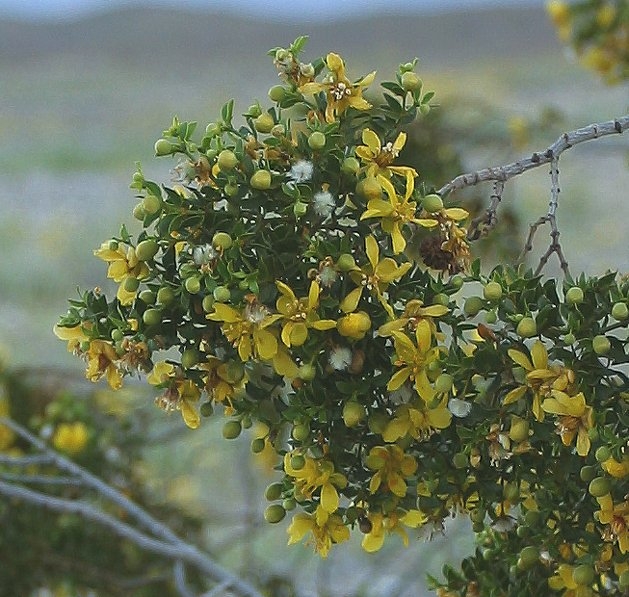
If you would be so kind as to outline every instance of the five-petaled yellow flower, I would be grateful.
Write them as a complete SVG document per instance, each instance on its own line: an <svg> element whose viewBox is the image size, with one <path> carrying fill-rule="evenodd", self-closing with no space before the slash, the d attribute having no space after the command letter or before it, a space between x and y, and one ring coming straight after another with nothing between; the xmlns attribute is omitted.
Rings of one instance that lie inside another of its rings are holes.
<svg viewBox="0 0 629 597"><path fill-rule="evenodd" d="M415 389L425 403L430 403L435 395L435 390L431 385L426 372L427 366L439 358L439 348L432 345L432 336L429 322L423 319L418 322L415 332L416 344L403 332L392 331L396 356L395 365L401 368L393 374L387 385L388 391L394 391L398 389L408 380L412 381Z"/></svg>
<svg viewBox="0 0 629 597"><path fill-rule="evenodd" d="M200 416L196 409L196 405L200 397L200 389L191 381L179 376L177 369L173 364L162 361L155 364L147 379L149 384L165 388L164 394L157 399L156 403L166 411L180 410L184 421L189 428L196 429L200 423Z"/></svg>
<svg viewBox="0 0 629 597"><path fill-rule="evenodd" d="M362 268L356 267L349 274L351 279L359 286L350 292L341 302L339 306L340 310L346 313L355 311L360 300L364 288L375 294L390 317L394 317L393 309L386 300L383 294L390 283L401 279L413 265L408 262L399 265L394 259L387 257L380 260L380 256L378 243L374 237L370 235L365 239L366 253L370 264Z"/></svg>
<svg viewBox="0 0 629 597"><path fill-rule="evenodd" d="M336 327L336 321L327 319L320 319L316 312L319 302L320 287L316 281L312 281L307 297L298 299L290 287L281 281L275 281L280 294L276 302L276 308L282 316L284 321L280 338L287 347L303 345L307 339L309 328L320 330L328 330Z"/></svg>
<svg viewBox="0 0 629 597"><path fill-rule="evenodd" d="M401 536L405 546L408 546L408 536L403 526L412 528L416 528L424 524L427 520L427 516L419 510L410 510L405 512L399 510L386 515L380 512L370 512L367 516L371 526L370 532L365 535L361 544L364 550L371 553L379 550L383 545L386 534L395 533Z"/></svg>
<svg viewBox="0 0 629 597"><path fill-rule="evenodd" d="M405 177L410 173L413 177L417 177L417 172L412 168L408 166L393 166L392 163L398 156L404 145L407 137L406 133L400 133L396 138L394 142L389 142L382 145L380 139L376 133L370 129L365 129L362 134L362 140L364 144L356 148L356 153L366 165L366 175L375 177L381 175L388 178L393 174L397 174Z"/></svg>
<svg viewBox="0 0 629 597"><path fill-rule="evenodd" d="M577 453L581 456L586 456L590 449L591 443L588 432L593 426L594 422L593 409L586 404L585 398L582 392L572 396L559 390L551 390L551 397L544 399L542 403L543 412L560 415L556 425L563 444L566 446L571 445L576 435L577 439L576 443Z"/></svg>
<svg viewBox="0 0 629 597"><path fill-rule="evenodd" d="M445 429L450 425L452 418L452 414L447 407L447 396L438 402L437 406L429 407L423 404L415 406L404 404L398 407L396 411L395 416L387 425L382 434L383 439L387 442L394 442L409 435L417 440L431 435L435 429Z"/></svg>
<svg viewBox="0 0 629 597"><path fill-rule="evenodd" d="M111 388L115 390L119 389L122 385L122 375L119 366L119 358L112 343L102 340L92 340L86 353L88 364L86 371L86 376L90 381L95 382L105 376Z"/></svg>
<svg viewBox="0 0 629 597"><path fill-rule="evenodd" d="M350 530L343 522L342 518L336 514L330 514L319 505L314 514L299 513L294 516L291 523L287 529L289 536L288 544L290 545L298 542L309 533L312 535L312 540L315 551L324 558L326 558L332 545L341 543L348 540L350 536Z"/></svg>
<svg viewBox="0 0 629 597"><path fill-rule="evenodd" d="M610 493L596 499L602 508L598 512L598 519L601 524L608 525L605 530L604 537L612 541L617 543L622 554L629 553L629 502L626 498L624 501L615 504Z"/></svg>
<svg viewBox="0 0 629 597"><path fill-rule="evenodd" d="M325 113L326 122L332 123L350 107L359 110L366 110L372 107L362 96L363 88L369 86L375 79L375 70L354 83L347 78L343 59L338 54L330 52L326 58L326 65L330 72L321 83L309 82L299 88L300 92L304 94L314 94L325 91L327 103Z"/></svg>
<svg viewBox="0 0 629 597"><path fill-rule="evenodd" d="M215 303L213 312L207 315L208 320L223 322L221 328L224 335L237 349L241 360L245 362L252 358L259 358L266 361L271 360L278 353L278 344L277 339L273 333L266 329L283 316L279 314L270 314L267 308L261 304L252 295L243 309L239 311L232 307L222 303Z"/></svg>
<svg viewBox="0 0 629 597"><path fill-rule="evenodd" d="M398 445L388 445L386 446L376 446L371 449L366 459L366 464L369 469L376 471L370 482L369 489L372 495L382 487L400 498L406 496L407 486L405 479L413 475L417 469L417 463L414 457L405 453Z"/></svg>
<svg viewBox="0 0 629 597"><path fill-rule="evenodd" d="M508 354L512 360L526 371L526 385L520 386L509 392L505 397L503 404L507 405L517 401L525 395L529 388L533 391L533 400L532 411L538 421L543 421L545 412L542 408L542 399L551 397L554 389L565 393L574 383L574 372L561 365L548 365L548 354L542 342L538 340L533 345L531 349L531 359L523 352L513 349L508 349Z"/></svg>
<svg viewBox="0 0 629 597"><path fill-rule="evenodd" d="M342 489L347 486L347 478L342 474L334 471L334 463L325 459L316 459L306 456L304 466L299 469L292 468L291 459L291 454L287 453L284 458L284 469L287 474L295 479L295 485L304 496L310 499L316 490L320 489L320 508L329 514L335 512L339 506L339 497L337 488Z"/></svg>
<svg viewBox="0 0 629 597"><path fill-rule="evenodd" d="M138 260L134 247L128 247L126 251L120 245L115 249L110 248L109 242L104 242L99 249L94 251L94 255L109 263L107 276L120 284L117 293L117 298L122 305L130 305L133 301L137 293L137 288L131 291L124 287L126 278L135 278L139 280L146 279L149 275L150 271L146 263Z"/></svg>
<svg viewBox="0 0 629 597"><path fill-rule="evenodd" d="M406 172L406 183L404 197L399 197L392 183L385 176L378 176L377 179L389 199L373 198L368 201L367 206L360 219L379 218L382 229L391 236L394 254L398 254L404 251L407 242L401 228L406 224L413 223L429 228L435 227L438 223L434 218L416 218L417 203L410 200L414 190L414 177L412 172Z"/></svg>

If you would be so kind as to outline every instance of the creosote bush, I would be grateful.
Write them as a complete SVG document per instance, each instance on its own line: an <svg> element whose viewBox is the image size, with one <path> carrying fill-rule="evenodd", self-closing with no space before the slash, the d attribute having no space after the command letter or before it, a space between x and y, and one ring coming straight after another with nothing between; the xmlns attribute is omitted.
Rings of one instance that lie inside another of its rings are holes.
<svg viewBox="0 0 629 597"><path fill-rule="evenodd" d="M629 80L629 3L625 0L580 0L573 2L567 2L563 0L550 0L547 4L547 9L561 40L570 44L584 66L599 73L608 84L615 84Z"/></svg>
<svg viewBox="0 0 629 597"><path fill-rule="evenodd" d="M197 429L205 417L225 415L224 438L233 439L256 422L252 451L276 455L278 480L267 489L266 521L275 524L290 514L289 544L306 539L323 558L354 532L361 534L363 549L373 553L395 535L407 545L410 535L428 537L442 529L445 518L463 513L471 518L480 546L458 572L447 567L445 581L431 581L440 595L627 594L629 583L629 493L627 340L629 281L612 273L592 278L546 279L520 267L486 268L473 258L468 239L468 212L422 184L420 174L397 159L407 140L403 128L429 111L433 93L425 91L414 61L401 65L392 81L382 82L382 100L368 101L363 95L374 82L375 72L352 80L341 57L334 53L308 63L300 61L305 38L270 52L281 80L269 90L270 109L253 103L236 125L231 100L197 138L196 123L175 119L155 145L155 155L176 157L175 183L162 186L145 178L139 166L131 184L139 200L132 213L143 225L136 239L125 228L95 251L118 288L112 300L96 288L75 299L54 330L87 364L87 377L120 389L126 376L140 372L160 391L156 403L166 411L179 411L188 427Z"/></svg>

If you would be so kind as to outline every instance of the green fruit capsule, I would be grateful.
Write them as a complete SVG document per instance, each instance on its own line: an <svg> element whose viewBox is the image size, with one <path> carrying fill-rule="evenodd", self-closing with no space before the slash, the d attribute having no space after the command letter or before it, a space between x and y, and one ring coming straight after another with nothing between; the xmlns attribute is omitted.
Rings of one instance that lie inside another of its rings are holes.
<svg viewBox="0 0 629 597"><path fill-rule="evenodd" d="M347 427L351 428L356 426L366 417L367 413L364 406L356 401L352 400L346 402L343 408L342 417L344 422Z"/></svg>
<svg viewBox="0 0 629 597"><path fill-rule="evenodd" d="M147 214L145 210L142 202L139 202L134 208L132 213L134 218L140 221L144 220Z"/></svg>
<svg viewBox="0 0 629 597"><path fill-rule="evenodd" d="M282 506L285 510L290 511L295 509L297 504L296 500L293 498L287 498L282 501Z"/></svg>
<svg viewBox="0 0 629 597"><path fill-rule="evenodd" d="M201 286L201 280L196 276L192 276L194 277L187 278L184 283L184 286L187 292L191 294L196 294L200 292Z"/></svg>
<svg viewBox="0 0 629 597"><path fill-rule="evenodd" d="M404 72L401 78L402 87L407 91L414 91L420 89L422 86L422 81L416 73L411 71L406 71L408 72Z"/></svg>
<svg viewBox="0 0 629 597"><path fill-rule="evenodd" d="M167 287L161 287L157 294L157 303L163 305L167 305L171 303L175 300L175 296L174 292L171 288Z"/></svg>
<svg viewBox="0 0 629 597"><path fill-rule="evenodd" d="M582 481L589 483L595 478L598 471L598 467L593 465L586 465L581 468L579 476Z"/></svg>
<svg viewBox="0 0 629 597"><path fill-rule="evenodd" d="M273 117L267 112L260 114L260 115L254 119L254 126L257 131L265 134L270 132L275 124Z"/></svg>
<svg viewBox="0 0 629 597"><path fill-rule="evenodd" d="M225 439L236 439L241 434L242 428L240 421L232 420L225 423L222 430L222 434Z"/></svg>
<svg viewBox="0 0 629 597"><path fill-rule="evenodd" d="M297 471L303 469L306 463L305 457L304 456L300 454L295 454L297 455L292 456L290 460L290 464L292 468L293 469Z"/></svg>
<svg viewBox="0 0 629 597"><path fill-rule="evenodd" d="M161 199L155 195L149 194L142 200L141 204L146 214L152 215L160 211L162 204Z"/></svg>
<svg viewBox="0 0 629 597"><path fill-rule="evenodd" d="M601 497L609 493L610 489L610 484L608 479L604 477L596 477L590 482L588 487L588 491L592 496L597 497Z"/></svg>
<svg viewBox="0 0 629 597"><path fill-rule="evenodd" d="M138 297L141 301L148 305L150 305L154 304L156 299L156 295L152 290L146 289L139 294Z"/></svg>
<svg viewBox="0 0 629 597"><path fill-rule="evenodd" d="M162 315L161 310L153 308L146 310L143 314L142 318L145 325L150 326L158 325L161 321Z"/></svg>
<svg viewBox="0 0 629 597"><path fill-rule="evenodd" d="M493 301L498 301L502 297L503 291L501 286L498 282L492 281L486 284L483 289L483 295L485 299Z"/></svg>
<svg viewBox="0 0 629 597"><path fill-rule="evenodd" d="M527 570L533 567L539 560L539 551L537 547L531 546L525 546L521 551L518 558L517 567L521 570Z"/></svg>
<svg viewBox="0 0 629 597"><path fill-rule="evenodd" d="M272 504L265 509L264 516L265 520L269 523L273 524L281 522L286 516L286 511L282 505L276 504Z"/></svg>
<svg viewBox="0 0 629 597"><path fill-rule="evenodd" d="M270 188L272 179L271 174L268 170L257 170L250 179L250 183L251 187L257 190L267 190Z"/></svg>
<svg viewBox="0 0 629 597"><path fill-rule="evenodd" d="M460 452L455 454L454 454L452 462L456 469L462 469L467 467L469 463L468 456L464 453Z"/></svg>
<svg viewBox="0 0 629 597"><path fill-rule="evenodd" d="M437 378L435 381L435 391L438 393L446 393L450 391L452 387L453 383L453 378L450 374L442 373Z"/></svg>
<svg viewBox="0 0 629 597"><path fill-rule="evenodd" d="M589 565L584 564L577 566L573 569L572 578L574 582L578 585L583 586L590 586L594 582L595 574L593 567Z"/></svg>
<svg viewBox="0 0 629 597"><path fill-rule="evenodd" d="M229 249L233 243L233 239L228 233L224 232L216 232L213 236L212 240L212 244L216 247L225 250Z"/></svg>
<svg viewBox="0 0 629 597"><path fill-rule="evenodd" d="M133 293L137 291L141 282L136 277L132 276L127 276L124 280L123 287L126 292Z"/></svg>
<svg viewBox="0 0 629 597"><path fill-rule="evenodd" d="M623 321L629 318L629 308L626 303L617 302L613 306L611 312L612 317L618 321Z"/></svg>
<svg viewBox="0 0 629 597"><path fill-rule="evenodd" d="M274 102L280 102L286 97L287 89L282 85L274 85L269 89L268 94L269 99Z"/></svg>
<svg viewBox="0 0 629 597"><path fill-rule="evenodd" d="M124 333L119 329L113 329L111 333L111 337L114 342L121 342L124 338Z"/></svg>
<svg viewBox="0 0 629 597"><path fill-rule="evenodd" d="M293 427L291 433L292 437L297 441L305 441L309 437L310 433L310 429L308 425L304 424L298 424Z"/></svg>
<svg viewBox="0 0 629 597"><path fill-rule="evenodd" d="M354 257L350 254L344 253L339 256L336 264L339 271L344 272L348 272L356 268L356 263Z"/></svg>
<svg viewBox="0 0 629 597"><path fill-rule="evenodd" d="M237 166L239 162L237 157L232 150L225 149L218 154L217 163L221 171L231 171Z"/></svg>
<svg viewBox="0 0 629 597"><path fill-rule="evenodd" d="M611 449L607 446L600 446L595 453L595 457L597 462L601 463L609 460L612 456Z"/></svg>
<svg viewBox="0 0 629 597"><path fill-rule="evenodd" d="M475 317L483 307L483 302L481 298L477 296L472 296L465 299L463 310L466 315L470 317Z"/></svg>
<svg viewBox="0 0 629 597"><path fill-rule="evenodd" d="M175 149L174 146L167 140L162 138L155 142L154 149L156 156L165 156L174 153Z"/></svg>
<svg viewBox="0 0 629 597"><path fill-rule="evenodd" d="M520 337L525 338L529 338L535 336L537 333L537 328L535 320L531 317L523 317L518 324L516 328L516 332Z"/></svg>
<svg viewBox="0 0 629 597"><path fill-rule="evenodd" d="M429 213L435 213L440 211L444 207L442 198L436 194L429 194L422 199L422 207Z"/></svg>
<svg viewBox="0 0 629 597"><path fill-rule="evenodd" d="M221 302L221 303L229 301L231 297L231 293L228 287L222 286L217 286L213 292L213 297L216 302Z"/></svg>
<svg viewBox="0 0 629 597"><path fill-rule="evenodd" d="M341 167L342 172L346 174L355 175L360 168L360 163L357 158L353 157L354 156L349 156L343 160Z"/></svg>
<svg viewBox="0 0 629 597"><path fill-rule="evenodd" d="M275 482L268 485L265 490L265 498L269 501L274 501L280 499L283 491L283 486L281 482Z"/></svg>
<svg viewBox="0 0 629 597"><path fill-rule="evenodd" d="M607 354L611 349L611 342L606 336L602 335L598 335L593 338L592 342L592 346L593 350L597 355L601 356Z"/></svg>
<svg viewBox="0 0 629 597"><path fill-rule="evenodd" d="M184 350L181 357L181 362L182 366L186 369L193 367L199 362L200 358L200 354L198 350L193 348L189 348Z"/></svg>
<svg viewBox="0 0 629 597"><path fill-rule="evenodd" d="M309 135L308 140L308 144L311 149L316 150L320 150L324 148L326 144L326 139L325 134L320 131L315 131Z"/></svg>
<svg viewBox="0 0 629 597"><path fill-rule="evenodd" d="M157 253L159 249L158 242L154 239L148 239L140 242L137 246L135 250L136 256L139 261L148 261L152 259Z"/></svg>
<svg viewBox="0 0 629 597"><path fill-rule="evenodd" d="M573 305L580 304L584 301L584 291L579 287L575 286L568 289L565 296L567 304Z"/></svg>
<svg viewBox="0 0 629 597"><path fill-rule="evenodd" d="M256 438L252 440L251 445L251 449L252 453L257 454L261 453L264 450L265 446L265 442L263 438Z"/></svg>
<svg viewBox="0 0 629 597"><path fill-rule="evenodd" d="M208 417L212 415L214 410L212 403L209 401L207 401L200 405L200 412L201 416L206 417Z"/></svg>

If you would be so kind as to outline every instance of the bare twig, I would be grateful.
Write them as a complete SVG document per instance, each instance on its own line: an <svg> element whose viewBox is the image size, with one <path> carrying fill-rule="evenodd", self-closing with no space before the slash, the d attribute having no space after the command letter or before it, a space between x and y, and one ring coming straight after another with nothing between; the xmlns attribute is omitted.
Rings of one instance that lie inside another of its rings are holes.
<svg viewBox="0 0 629 597"><path fill-rule="evenodd" d="M136 520L154 536L149 535L83 501L60 498L26 488L20 485L0 480L0 494L52 510L77 514L88 520L100 523L115 533L133 542L141 548L177 562L186 563L217 582L230 587L237 593L246 597L263 597L260 593L250 584L225 569L194 546L181 540L167 527L120 493L78 465L52 450L42 441L13 420L0 417L0 424L8 426L17 434L43 453L58 469L71 473L86 486L90 487L120 507L125 514Z"/></svg>
<svg viewBox="0 0 629 597"><path fill-rule="evenodd" d="M490 197L490 205L484 213L472 221L469 227L467 235L467 239L471 241L478 240L480 237L485 236L493 229L497 221L496 215L498 207L502 199L502 195L504 188L504 181L495 181L492 194Z"/></svg>
<svg viewBox="0 0 629 597"><path fill-rule="evenodd" d="M593 124L564 134L545 150L533 153L530 157L502 166L488 168L458 176L439 189L437 193L444 197L457 190L486 181L499 181L504 182L527 171L548 163L557 158L566 150L580 143L609 135L622 133L629 128L629 114L616 119L600 123Z"/></svg>

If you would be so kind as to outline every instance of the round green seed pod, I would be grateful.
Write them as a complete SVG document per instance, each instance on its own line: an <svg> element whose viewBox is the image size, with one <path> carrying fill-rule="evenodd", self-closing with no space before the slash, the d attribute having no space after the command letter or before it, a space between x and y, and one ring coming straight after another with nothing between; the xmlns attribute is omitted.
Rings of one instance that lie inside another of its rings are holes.
<svg viewBox="0 0 629 597"><path fill-rule="evenodd" d="M264 517L267 522L273 524L279 523L283 520L286 515L286 511L282 505L276 504L272 504L267 507L264 513Z"/></svg>
<svg viewBox="0 0 629 597"><path fill-rule="evenodd" d="M236 439L241 433L242 429L241 422L234 420L230 420L225 423L222 430L222 434L225 439Z"/></svg>

